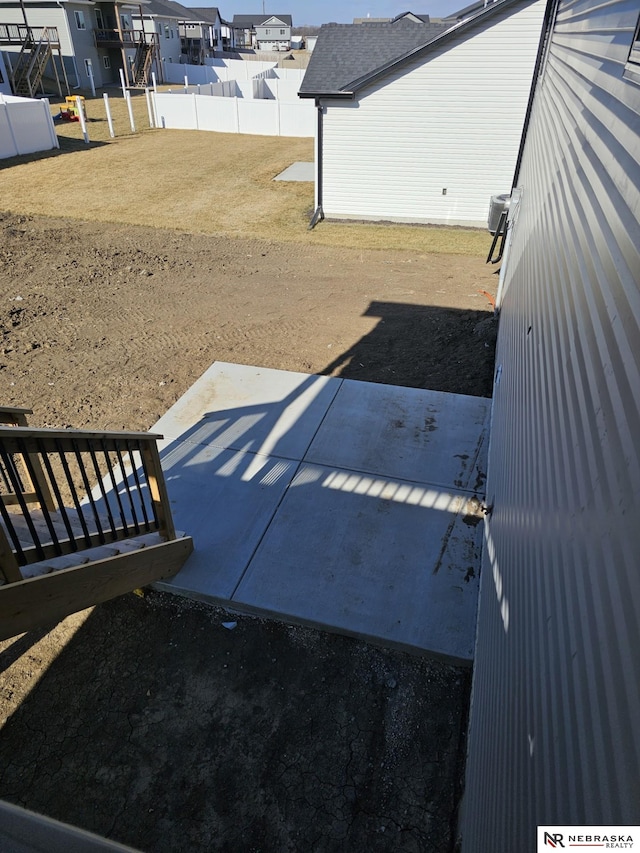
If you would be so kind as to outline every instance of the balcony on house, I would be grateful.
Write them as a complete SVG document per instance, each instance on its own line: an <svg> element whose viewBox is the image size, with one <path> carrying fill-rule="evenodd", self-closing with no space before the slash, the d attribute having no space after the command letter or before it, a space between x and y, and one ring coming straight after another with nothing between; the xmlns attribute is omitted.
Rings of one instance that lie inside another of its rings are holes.
<svg viewBox="0 0 640 853"><path fill-rule="evenodd" d="M140 29L125 29L121 30L110 28L108 29L100 29L94 30L94 34L96 47L109 48L136 48L141 44L145 44L155 46L159 45L157 33L147 33Z"/></svg>

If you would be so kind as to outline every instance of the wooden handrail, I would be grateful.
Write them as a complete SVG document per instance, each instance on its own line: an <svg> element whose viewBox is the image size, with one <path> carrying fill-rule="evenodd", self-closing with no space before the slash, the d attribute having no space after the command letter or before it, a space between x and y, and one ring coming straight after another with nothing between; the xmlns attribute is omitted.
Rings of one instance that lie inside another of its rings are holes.
<svg viewBox="0 0 640 853"><path fill-rule="evenodd" d="M175 539L176 535L156 442L162 436L157 433L40 428L26 426L25 410L0 409L0 418L19 425L0 426L0 513L3 530L0 540L0 569L6 581L15 583L17 567L155 531L166 540ZM31 506L40 505L42 516L35 515Z"/></svg>
<svg viewBox="0 0 640 853"><path fill-rule="evenodd" d="M7 439L13 437L52 439L75 438L89 440L93 439L133 440L159 440L165 437L161 434L145 432L125 431L96 431L77 429L67 429L20 427L9 428L0 426L0 439Z"/></svg>

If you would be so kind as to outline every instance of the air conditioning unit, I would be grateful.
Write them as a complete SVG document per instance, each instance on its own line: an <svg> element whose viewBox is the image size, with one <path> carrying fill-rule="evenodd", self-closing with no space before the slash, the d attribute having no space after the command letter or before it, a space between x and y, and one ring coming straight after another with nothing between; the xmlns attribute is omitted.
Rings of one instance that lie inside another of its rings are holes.
<svg viewBox="0 0 640 853"><path fill-rule="evenodd" d="M495 234L497 230L502 215L504 211L508 210L510 202L510 193L491 196L488 220L488 229L491 234Z"/></svg>

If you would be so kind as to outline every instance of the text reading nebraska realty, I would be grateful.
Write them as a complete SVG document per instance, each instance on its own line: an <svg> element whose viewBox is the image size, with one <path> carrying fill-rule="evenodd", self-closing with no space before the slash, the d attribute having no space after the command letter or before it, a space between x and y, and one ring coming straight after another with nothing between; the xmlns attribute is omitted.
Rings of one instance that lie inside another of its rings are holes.
<svg viewBox="0 0 640 853"><path fill-rule="evenodd" d="M537 826L537 853L547 853L554 849L559 850L579 847L585 849L634 849L640 852L640 826Z"/></svg>

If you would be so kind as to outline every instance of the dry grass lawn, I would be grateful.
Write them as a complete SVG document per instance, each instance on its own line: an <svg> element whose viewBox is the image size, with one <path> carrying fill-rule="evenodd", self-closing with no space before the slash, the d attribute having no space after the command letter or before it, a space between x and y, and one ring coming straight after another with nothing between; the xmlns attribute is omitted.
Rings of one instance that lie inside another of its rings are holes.
<svg viewBox="0 0 640 853"><path fill-rule="evenodd" d="M145 94L132 97L136 130L132 134L124 99L113 89L109 93L116 138L110 139L102 95L86 99L90 145L85 143L78 123L56 123L61 146L58 151L0 161L2 173L2 208L13 212L173 228L193 233L219 234L344 247L402 249L478 256L488 251L489 235L474 229L322 222L311 233L307 228L313 209L314 196L312 183L275 182L271 179L294 161L313 161L313 140L170 130L150 130ZM60 105L52 103L52 113L57 114Z"/></svg>

